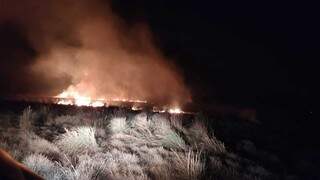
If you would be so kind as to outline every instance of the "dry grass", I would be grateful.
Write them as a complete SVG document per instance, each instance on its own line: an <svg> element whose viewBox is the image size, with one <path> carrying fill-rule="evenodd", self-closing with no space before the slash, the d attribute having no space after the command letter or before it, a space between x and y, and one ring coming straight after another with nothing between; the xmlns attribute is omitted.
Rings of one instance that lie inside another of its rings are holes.
<svg viewBox="0 0 320 180"><path fill-rule="evenodd" d="M204 162L201 157L201 151L195 152L191 150L185 151L187 152L180 153L173 150L175 157L172 161L173 165L174 164L173 168L175 168L176 175L178 179L190 179L188 180L196 179L200 179L202 175L203 177L204 167Z"/></svg>
<svg viewBox="0 0 320 180"><path fill-rule="evenodd" d="M19 124L20 129L24 131L32 131L33 126L34 114L31 109L31 107L29 107L25 109L20 117Z"/></svg>
<svg viewBox="0 0 320 180"><path fill-rule="evenodd" d="M90 127L78 127L71 130L67 130L67 132L58 137L57 141L55 141L55 144L65 153L72 156L78 153L82 153L81 154L90 152L94 152L98 150L98 146L96 142L95 135L95 129Z"/></svg>
<svg viewBox="0 0 320 180"><path fill-rule="evenodd" d="M226 153L226 150L224 144L216 138L213 134L211 135L210 136L208 130L204 124L199 121L195 121L192 125L188 130L189 131L185 131L188 139L189 139L190 142L194 142L193 143L192 145L194 149L200 149L209 151L217 154L221 154Z"/></svg>
<svg viewBox="0 0 320 180"><path fill-rule="evenodd" d="M167 116L158 114L148 115L145 113L125 115L125 111L115 112L111 115L102 113L91 115L87 113L82 113L70 115L58 115L50 114L49 110L45 110L42 117L47 117L49 113L51 118L42 118L47 120L42 127L36 127L34 122L36 113L29 108L22 112L20 119L20 135L14 138L7 135L0 139L0 146L12 152L15 148L20 150L14 155L30 168L38 174L48 179L84 180L95 179L197 179L209 177L207 173L207 154L223 154L227 152L222 142L216 139L213 134L209 134L206 126L199 121L197 121L187 128L182 125L182 120L178 119L172 120ZM215 168L209 168L223 171L227 168L218 160L208 166L218 166ZM53 141L46 138L48 134L53 137ZM5 135L5 131L0 134Z"/></svg>
<svg viewBox="0 0 320 180"><path fill-rule="evenodd" d="M61 179L61 175L55 164L46 157L44 155L38 154L32 154L28 156L23 160L23 162L24 164L36 173L46 179Z"/></svg>

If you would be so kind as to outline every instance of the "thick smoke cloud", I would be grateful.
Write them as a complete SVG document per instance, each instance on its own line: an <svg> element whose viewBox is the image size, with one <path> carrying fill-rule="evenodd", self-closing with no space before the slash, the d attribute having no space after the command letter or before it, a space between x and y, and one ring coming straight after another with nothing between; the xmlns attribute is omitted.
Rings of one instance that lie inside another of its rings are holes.
<svg viewBox="0 0 320 180"><path fill-rule="evenodd" d="M0 23L13 22L19 26L20 31L27 37L27 41L35 52L31 53L27 56L18 56L24 62L29 61L19 68L15 78L20 74L26 77L16 78L15 82L19 82L15 87L23 86L21 94L48 96L58 95L63 89L72 88L77 89L81 94L95 98L104 98L109 99L118 98L141 99L163 104L183 103L190 100L190 95L174 66L168 62L158 49L153 44L151 35L146 24L138 23L129 26L120 18L113 13L108 2L77 0L50 0L46 1L40 0L26 1L1 0L0 13ZM2 57L1 64L11 64ZM8 73L3 73L2 75L8 75Z"/></svg>

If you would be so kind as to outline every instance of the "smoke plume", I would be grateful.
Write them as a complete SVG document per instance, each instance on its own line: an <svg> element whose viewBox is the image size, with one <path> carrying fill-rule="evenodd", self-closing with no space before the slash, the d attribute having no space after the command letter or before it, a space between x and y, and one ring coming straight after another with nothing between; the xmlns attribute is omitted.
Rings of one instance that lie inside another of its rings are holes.
<svg viewBox="0 0 320 180"><path fill-rule="evenodd" d="M81 94L95 98L115 99L113 98L139 99L164 104L183 103L190 100L190 95L184 84L183 80L176 70L154 45L148 26L144 23L129 25L112 11L110 3L97 0L26 0L22 1L14 0L1 0L0 13L0 23L11 21L19 25L36 54L29 63L22 67L26 71L24 80L19 82L27 86L34 87L23 93L31 95L51 96L56 95L69 88L77 89Z"/></svg>

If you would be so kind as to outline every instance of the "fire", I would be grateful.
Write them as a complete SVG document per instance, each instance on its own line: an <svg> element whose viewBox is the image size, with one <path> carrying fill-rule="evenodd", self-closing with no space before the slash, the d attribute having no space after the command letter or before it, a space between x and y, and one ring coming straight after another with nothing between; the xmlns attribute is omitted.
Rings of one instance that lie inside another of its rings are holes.
<svg viewBox="0 0 320 180"><path fill-rule="evenodd" d="M135 105L134 104L131 108L132 111L138 111L143 110L143 108Z"/></svg>
<svg viewBox="0 0 320 180"><path fill-rule="evenodd" d="M170 108L168 111L169 113L174 114L179 114L184 112L179 108L177 107L173 108Z"/></svg>
<svg viewBox="0 0 320 180"><path fill-rule="evenodd" d="M108 106L106 105L113 104L111 105L122 103L136 103L145 104L148 102L144 100L129 99L123 98L117 98L109 99L101 98L95 99L89 96L84 95L78 90L77 86L69 86L69 88L68 88L61 93L54 97L58 99L57 104L66 105L86 106L99 107Z"/></svg>
<svg viewBox="0 0 320 180"><path fill-rule="evenodd" d="M93 101L91 104L91 106L96 107L101 107L105 106L105 103L102 101Z"/></svg>
<svg viewBox="0 0 320 180"><path fill-rule="evenodd" d="M130 109L134 111L143 110L143 106L136 105L138 104L142 104L146 105L148 102L144 100L137 100L122 98L105 99L105 98L94 99L89 96L82 95L77 89L76 87L72 86L71 86L55 97L56 98L58 99L57 104L66 105L85 106L98 107L102 107L106 106L110 104L112 105L116 104L119 105L119 101L121 103L132 103ZM164 113L177 114L186 113L183 111L178 107L158 107L154 106L152 109L153 112Z"/></svg>
<svg viewBox="0 0 320 180"><path fill-rule="evenodd" d="M101 98L97 100L93 100L91 97L82 95L72 86L71 86L66 90L64 91L60 94L55 97L59 99L57 103L57 104L68 105L85 106L100 107L105 106L105 104L104 99Z"/></svg>

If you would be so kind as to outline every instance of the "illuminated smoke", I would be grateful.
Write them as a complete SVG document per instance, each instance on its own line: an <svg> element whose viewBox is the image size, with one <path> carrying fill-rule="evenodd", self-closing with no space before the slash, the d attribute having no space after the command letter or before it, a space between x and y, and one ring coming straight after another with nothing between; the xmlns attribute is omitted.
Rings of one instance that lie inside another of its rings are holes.
<svg viewBox="0 0 320 180"><path fill-rule="evenodd" d="M81 96L93 99L136 99L166 105L178 105L190 101L190 95L175 67L169 62L153 44L151 35L147 25L143 23L139 23L129 26L120 18L113 13L108 3L97 1L74 0L22 1L13 3L8 0L4 0L5 4L20 4L15 6L3 13L6 17L14 19L24 26L29 40L39 54L35 62L29 67L34 77L34 81L47 86L46 92L41 92L41 95L54 96L71 88Z"/></svg>

